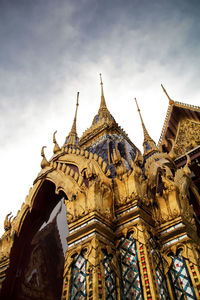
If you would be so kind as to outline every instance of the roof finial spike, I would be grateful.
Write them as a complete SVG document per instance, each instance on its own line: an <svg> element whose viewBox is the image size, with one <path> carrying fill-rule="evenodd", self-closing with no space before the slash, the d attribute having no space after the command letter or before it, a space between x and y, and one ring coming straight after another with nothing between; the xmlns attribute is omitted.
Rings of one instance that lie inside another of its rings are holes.
<svg viewBox="0 0 200 300"><path fill-rule="evenodd" d="M107 108L104 95L103 86L102 75L100 72L100 78L101 92L101 100L100 109L106 109L104 108L108 109Z"/></svg>
<svg viewBox="0 0 200 300"><path fill-rule="evenodd" d="M65 145L76 146L78 145L78 139L76 129L76 122L78 109L79 103L79 92L77 92L77 96L76 107L75 114L71 130L69 134L66 139Z"/></svg>
<svg viewBox="0 0 200 300"><path fill-rule="evenodd" d="M72 126L71 133L75 133L76 135L76 124L77 114L78 108L79 102L78 104L79 98L79 92L77 92L77 98L76 107L75 114Z"/></svg>
<svg viewBox="0 0 200 300"><path fill-rule="evenodd" d="M77 117L77 113L79 104L78 100L79 102L79 92L77 92L77 100L76 105L75 118L74 117L75 121Z"/></svg>
<svg viewBox="0 0 200 300"><path fill-rule="evenodd" d="M100 83L103 87L102 77L102 74L100 72Z"/></svg>
<svg viewBox="0 0 200 300"><path fill-rule="evenodd" d="M158 151L158 150L155 143L149 135L147 130L144 124L143 119L141 114L140 109L137 102L137 99L135 98L136 105L138 110L142 125L144 134L144 140L143 144L144 150L144 155L150 152L151 151Z"/></svg>
<svg viewBox="0 0 200 300"><path fill-rule="evenodd" d="M138 111L141 121L143 129L144 135L144 141L149 140L147 139L151 139L148 133L144 124L140 109L137 102L137 101L136 97L135 100Z"/></svg>
<svg viewBox="0 0 200 300"><path fill-rule="evenodd" d="M169 96L166 90L162 84L161 85L161 86L169 101L169 103L171 106L174 102Z"/></svg>

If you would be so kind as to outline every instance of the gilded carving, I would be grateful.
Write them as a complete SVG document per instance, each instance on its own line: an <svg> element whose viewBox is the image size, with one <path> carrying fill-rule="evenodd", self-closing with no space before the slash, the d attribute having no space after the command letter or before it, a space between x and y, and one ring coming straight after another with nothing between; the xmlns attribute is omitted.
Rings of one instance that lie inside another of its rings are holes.
<svg viewBox="0 0 200 300"><path fill-rule="evenodd" d="M44 169L50 165L50 164L47 160L44 152L44 148L46 148L46 146L43 146L41 150L41 155L43 158L41 164L41 168Z"/></svg>
<svg viewBox="0 0 200 300"><path fill-rule="evenodd" d="M12 223L11 219L12 219L11 213L7 215L4 222L4 227L5 231L1 238L0 239L0 291L1 289L2 283L4 280L6 276L6 272L10 262L10 255L11 249L13 245L14 241L14 232L12 232Z"/></svg>
<svg viewBox="0 0 200 300"><path fill-rule="evenodd" d="M14 234L12 231L12 224L11 219L12 217L9 218L9 215L11 214L8 214L5 219L4 223L4 227L5 231L1 238L0 239L0 262L9 259L10 252L13 244L14 238Z"/></svg>
<svg viewBox="0 0 200 300"><path fill-rule="evenodd" d="M150 232L150 229L148 225L144 224L144 222L143 221L139 221L138 223L134 225L130 224L130 225L122 229L122 232L121 232L125 238L127 237L128 233L131 233L132 238L139 242L139 243L143 244L147 244L150 237L149 230Z"/></svg>
<svg viewBox="0 0 200 300"><path fill-rule="evenodd" d="M12 217L12 213L9 213L6 217L4 223L4 230L7 231L11 229L11 223Z"/></svg>
<svg viewBox="0 0 200 300"><path fill-rule="evenodd" d="M187 161L186 165L182 168L178 169L175 174L174 181L176 187L178 192L180 203L180 207L183 212L185 209L188 210L189 204L189 186L191 182L191 177L190 179L191 172L189 168L190 163L191 165L191 160L189 156L187 154Z"/></svg>
<svg viewBox="0 0 200 300"><path fill-rule="evenodd" d="M137 153L134 162L132 162L132 168L133 170L131 174L130 175L129 181L131 181L133 176L134 180L133 181L135 186L135 190L132 192L136 195L147 205L149 205L149 200L147 197L147 179L146 181L143 174L142 167L144 162L143 157L138 151Z"/></svg>
<svg viewBox="0 0 200 300"><path fill-rule="evenodd" d="M122 158L118 149L117 148L113 150L113 154L111 154L111 157L113 164L114 165L117 178L120 178L118 179L122 180L123 176L127 171L125 165L124 159Z"/></svg>
<svg viewBox="0 0 200 300"><path fill-rule="evenodd" d="M159 178L159 174L161 177L161 175L168 179L172 178L173 177L172 170L174 166L171 160L168 155L169 154L163 153L157 153L148 158L145 164L145 174L147 178L148 182L148 192L154 196L156 192L156 188L158 183ZM152 193L153 190L153 195Z"/></svg>
<svg viewBox="0 0 200 300"><path fill-rule="evenodd" d="M175 143L175 147L174 152L175 150L176 155L180 156L186 153L190 150L196 147L200 144L200 124L197 122L193 120L187 119L183 119L179 124Z"/></svg>
<svg viewBox="0 0 200 300"><path fill-rule="evenodd" d="M55 131L53 135L53 140L54 146L53 153L55 154L59 152L61 150L56 140L55 134L56 136L57 131Z"/></svg>
<svg viewBox="0 0 200 300"><path fill-rule="evenodd" d="M135 160L131 162L132 170L124 172L125 168L123 170L118 177L114 179L114 189L116 197L115 198L115 206L118 207L131 202L134 200L141 200L145 205L149 205L150 203L148 198L147 197L147 182L144 177L143 174L142 170L143 158L142 156L138 151Z"/></svg>

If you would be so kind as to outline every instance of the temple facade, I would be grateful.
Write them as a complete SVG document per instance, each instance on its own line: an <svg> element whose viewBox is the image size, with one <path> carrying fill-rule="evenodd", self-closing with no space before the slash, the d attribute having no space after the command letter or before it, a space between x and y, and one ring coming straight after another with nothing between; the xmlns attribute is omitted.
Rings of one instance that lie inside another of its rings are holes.
<svg viewBox="0 0 200 300"><path fill-rule="evenodd" d="M62 147L58 146L54 132L53 139L54 146L52 158L48 161L43 148L41 152L42 158L41 169L23 204L15 217L6 216L4 224L5 231L0 240L0 299L28 300L85 299L91 300L102 299L110 300L153 299L200 299L200 107L184 104L171 99L164 88L162 87L169 101L168 109L158 145L153 141L146 128L136 99L135 99L144 134L143 153L134 145L125 132L117 123L107 108L101 78L101 97L100 106L90 128L85 131L80 139L77 137L76 124L79 94L77 94L76 111L72 127Z"/></svg>

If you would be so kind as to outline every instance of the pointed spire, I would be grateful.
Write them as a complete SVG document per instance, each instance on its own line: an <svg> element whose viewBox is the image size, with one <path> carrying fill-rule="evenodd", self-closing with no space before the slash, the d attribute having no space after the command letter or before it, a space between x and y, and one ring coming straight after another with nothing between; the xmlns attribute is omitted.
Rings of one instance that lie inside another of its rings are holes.
<svg viewBox="0 0 200 300"><path fill-rule="evenodd" d="M106 109L107 111L107 108L104 95L103 86L102 78L102 74L100 72L100 78L101 92L101 102L99 112L101 110L105 110Z"/></svg>
<svg viewBox="0 0 200 300"><path fill-rule="evenodd" d="M74 119L71 130L71 134L72 133L76 134L76 124L77 114L78 108L79 102L78 104L79 98L79 92L77 92L77 98L76 107Z"/></svg>
<svg viewBox="0 0 200 300"><path fill-rule="evenodd" d="M97 120L102 120L100 121L104 120L104 121L112 123L115 122L113 117L111 115L106 105L106 103L104 95L103 87L102 76L100 72L100 77L101 93L101 100L100 107L99 107ZM93 122L94 124L96 121L96 116Z"/></svg>
<svg viewBox="0 0 200 300"><path fill-rule="evenodd" d="M169 103L171 106L174 102L169 96L166 90L162 84L161 85L161 86L169 101Z"/></svg>
<svg viewBox="0 0 200 300"><path fill-rule="evenodd" d="M138 111L141 121L143 129L144 135L144 140L143 144L144 150L144 155L150 152L154 151L158 151L158 149L155 143L149 135L149 134L144 124L142 116L137 102L137 101L136 97L135 100Z"/></svg>
<svg viewBox="0 0 200 300"><path fill-rule="evenodd" d="M143 129L144 135L144 141L151 139L148 133L144 124L143 119L141 114L140 109L137 102L137 101L136 97L135 100L138 111L141 121Z"/></svg>
<svg viewBox="0 0 200 300"><path fill-rule="evenodd" d="M79 99L79 92L77 92L77 98L75 114L71 130L69 134L66 139L65 145L72 146L78 146L78 138L76 130L76 124L77 114L79 102L78 103Z"/></svg>

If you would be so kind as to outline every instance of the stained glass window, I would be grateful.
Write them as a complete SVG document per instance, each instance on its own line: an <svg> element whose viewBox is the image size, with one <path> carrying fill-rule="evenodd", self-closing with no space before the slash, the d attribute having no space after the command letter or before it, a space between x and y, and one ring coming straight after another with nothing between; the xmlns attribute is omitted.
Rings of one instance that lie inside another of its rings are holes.
<svg viewBox="0 0 200 300"><path fill-rule="evenodd" d="M169 275L171 283L172 288L174 293L174 298L177 299L187 299L191 300L192 299L196 299L195 293L192 284L190 277L185 260L184 259L179 251L177 255L171 254L170 256L172 257L173 261L169 271Z"/></svg>
<svg viewBox="0 0 200 300"><path fill-rule="evenodd" d="M84 252L81 252L81 254L74 257L74 262L72 266L71 286L71 290L70 297L71 300L73 299L81 300L85 300L87 295L86 282L86 261L84 256Z"/></svg>
<svg viewBox="0 0 200 300"><path fill-rule="evenodd" d="M156 276L159 292L160 298L164 300L170 299L169 296L166 280L164 272L163 264L161 256L159 250L157 249L157 245L155 240L153 239L155 238L151 238L149 241L151 246L153 259L154 264L155 268Z"/></svg>
<svg viewBox="0 0 200 300"><path fill-rule="evenodd" d="M163 268L161 257L158 251L157 250L153 250L153 259L155 267L156 276L159 292L159 296L160 294L161 299L165 300L169 299L168 288L167 290L167 285Z"/></svg>
<svg viewBox="0 0 200 300"><path fill-rule="evenodd" d="M125 300L133 300L131 299L142 300L143 298L143 294L140 274L138 258L137 253L137 249L135 240L129 235L127 238L122 237L121 242L119 246L119 250L121 255L121 262L122 284L122 299Z"/></svg>
<svg viewBox="0 0 200 300"><path fill-rule="evenodd" d="M116 280L116 278L115 274L111 268L110 262L111 258L111 256L107 256L109 255L107 253L103 251L104 253L104 257L103 262L105 278L106 296L106 300L116 300L117 298Z"/></svg>

